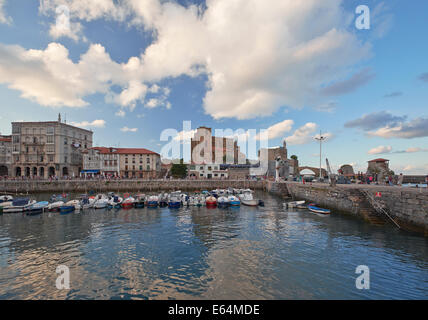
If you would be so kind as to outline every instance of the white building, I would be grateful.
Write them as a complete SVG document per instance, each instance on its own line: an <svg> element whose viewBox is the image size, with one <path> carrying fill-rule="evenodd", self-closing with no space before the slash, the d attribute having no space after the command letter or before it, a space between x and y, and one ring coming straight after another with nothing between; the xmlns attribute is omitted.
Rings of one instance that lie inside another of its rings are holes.
<svg viewBox="0 0 428 320"><path fill-rule="evenodd" d="M221 170L220 165L221 164L209 164L193 165L193 164L188 167L189 168L188 173L189 178L198 179L227 179L228 177L228 171L226 170Z"/></svg>

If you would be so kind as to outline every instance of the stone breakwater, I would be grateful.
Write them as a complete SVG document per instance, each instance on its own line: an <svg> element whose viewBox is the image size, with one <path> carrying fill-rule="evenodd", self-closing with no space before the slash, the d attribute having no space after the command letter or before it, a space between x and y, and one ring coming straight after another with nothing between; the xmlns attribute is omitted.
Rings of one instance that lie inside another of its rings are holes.
<svg viewBox="0 0 428 320"><path fill-rule="evenodd" d="M265 183L262 181L236 180L113 180L109 181L83 180L61 180L57 181L37 180L30 180L26 181L0 181L0 193L39 193L50 192L55 193L70 192L85 193L90 191L101 192L107 192L111 191L116 192L146 192L163 190L168 191L180 190L187 191L222 189L227 189L228 187L237 188L249 188L255 190L265 190Z"/></svg>
<svg viewBox="0 0 428 320"><path fill-rule="evenodd" d="M337 211L359 216L375 224L393 223L385 213L380 213L376 211L373 205L374 200L379 206L384 208L391 218L398 223L401 228L407 230L421 232L428 236L428 190L425 188L412 188L393 186L363 185L337 185L335 188L325 184L303 184L294 182L278 183L266 182L266 187L267 191L281 195L287 195L291 196L295 199L300 199L316 203L321 206ZM368 199L372 196L373 201Z"/></svg>
<svg viewBox="0 0 428 320"><path fill-rule="evenodd" d="M42 181L30 180L28 181L0 181L0 193L39 193L48 192L53 193L72 192L79 193L112 191L117 192L153 192L163 190L168 191L179 190L191 192L201 190L225 189L229 187L242 189L247 188L255 190L262 190L285 197L291 196L295 199L300 199L316 203L321 206L331 209L338 213L346 213L361 217L370 222L377 224L392 223L386 215L375 210L372 202L367 198L367 193L374 197L377 192L381 192L381 197L374 198L403 229L420 232L428 236L428 190L424 188L412 188L369 185L339 185L332 187L326 184L303 184L295 182L283 182L277 183L268 181L230 180L120 180L110 181L78 180Z"/></svg>

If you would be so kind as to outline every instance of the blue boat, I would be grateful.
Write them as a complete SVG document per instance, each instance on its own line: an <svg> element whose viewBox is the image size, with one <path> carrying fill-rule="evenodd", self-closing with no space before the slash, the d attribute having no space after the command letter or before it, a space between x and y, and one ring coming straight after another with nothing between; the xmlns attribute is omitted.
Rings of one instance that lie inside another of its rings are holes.
<svg viewBox="0 0 428 320"><path fill-rule="evenodd" d="M70 213L75 211L75 207L73 206L61 206L59 209L59 210L61 214L65 214Z"/></svg>
<svg viewBox="0 0 428 320"><path fill-rule="evenodd" d="M329 214L332 212L328 209L326 209L320 208L312 204L310 204L309 206L308 204L308 209L312 212L322 214Z"/></svg>
<svg viewBox="0 0 428 320"><path fill-rule="evenodd" d="M50 203L46 201L42 201L34 204L25 209L26 216L27 215L34 215L41 214L49 204Z"/></svg>
<svg viewBox="0 0 428 320"><path fill-rule="evenodd" d="M181 206L181 202L179 201L172 201L168 202L168 207L171 208L180 208Z"/></svg>

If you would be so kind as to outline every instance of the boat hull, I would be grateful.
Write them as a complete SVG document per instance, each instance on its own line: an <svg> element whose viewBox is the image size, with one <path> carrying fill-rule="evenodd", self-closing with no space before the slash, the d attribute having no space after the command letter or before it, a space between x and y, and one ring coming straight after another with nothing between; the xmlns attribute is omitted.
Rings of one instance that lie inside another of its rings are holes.
<svg viewBox="0 0 428 320"><path fill-rule="evenodd" d="M71 213L75 211L75 207L73 206L64 206L59 208L60 213L63 214Z"/></svg>
<svg viewBox="0 0 428 320"><path fill-rule="evenodd" d="M258 206L259 202L258 200L241 200L241 202L243 205L250 206Z"/></svg>
<svg viewBox="0 0 428 320"><path fill-rule="evenodd" d="M328 215L332 212L330 210L317 207L313 206L308 206L308 210L309 210L314 213Z"/></svg>

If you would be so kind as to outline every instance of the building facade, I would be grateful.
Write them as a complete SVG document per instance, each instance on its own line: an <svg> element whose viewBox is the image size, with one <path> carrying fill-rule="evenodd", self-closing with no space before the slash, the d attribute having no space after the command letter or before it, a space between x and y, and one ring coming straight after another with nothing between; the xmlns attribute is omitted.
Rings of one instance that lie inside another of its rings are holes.
<svg viewBox="0 0 428 320"><path fill-rule="evenodd" d="M229 163L236 164L240 161L245 163L245 157L240 151L236 141L232 138L216 137L212 135L212 129L207 127L199 127L191 141L191 164L218 164ZM244 159L242 159L243 155Z"/></svg>
<svg viewBox="0 0 428 320"><path fill-rule="evenodd" d="M85 177L92 176L101 175L107 177L118 177L120 174L120 155L117 148L94 147L87 150L83 155L83 170L80 175Z"/></svg>
<svg viewBox="0 0 428 320"><path fill-rule="evenodd" d="M261 173L269 177L275 177L278 164L279 162L279 166L278 168L279 172L279 176L283 178L287 178L291 175L298 175L298 159L288 159L288 152L285 139L282 146L274 148L262 149L259 152L260 168L264 168L264 173Z"/></svg>
<svg viewBox="0 0 428 320"><path fill-rule="evenodd" d="M221 164L204 164L198 165L194 164L190 164L188 167L188 177L191 179L227 179L228 177L228 172L226 169L222 169L220 165Z"/></svg>
<svg viewBox="0 0 428 320"><path fill-rule="evenodd" d="M10 176L12 169L12 140L11 136L8 136L0 135L0 177Z"/></svg>
<svg viewBox="0 0 428 320"><path fill-rule="evenodd" d="M161 163L160 154L154 152L146 149L140 148L117 148L117 152L119 153L119 166L120 176L124 178L132 178L151 179L160 178L161 172Z"/></svg>
<svg viewBox="0 0 428 320"><path fill-rule="evenodd" d="M69 125L61 121L60 115L58 121L38 122L12 122L12 156L13 168L12 175L16 177L38 177L42 178L55 177L70 177L79 176L82 169L83 163L82 153L92 147L92 142L93 132L88 130Z"/></svg>

